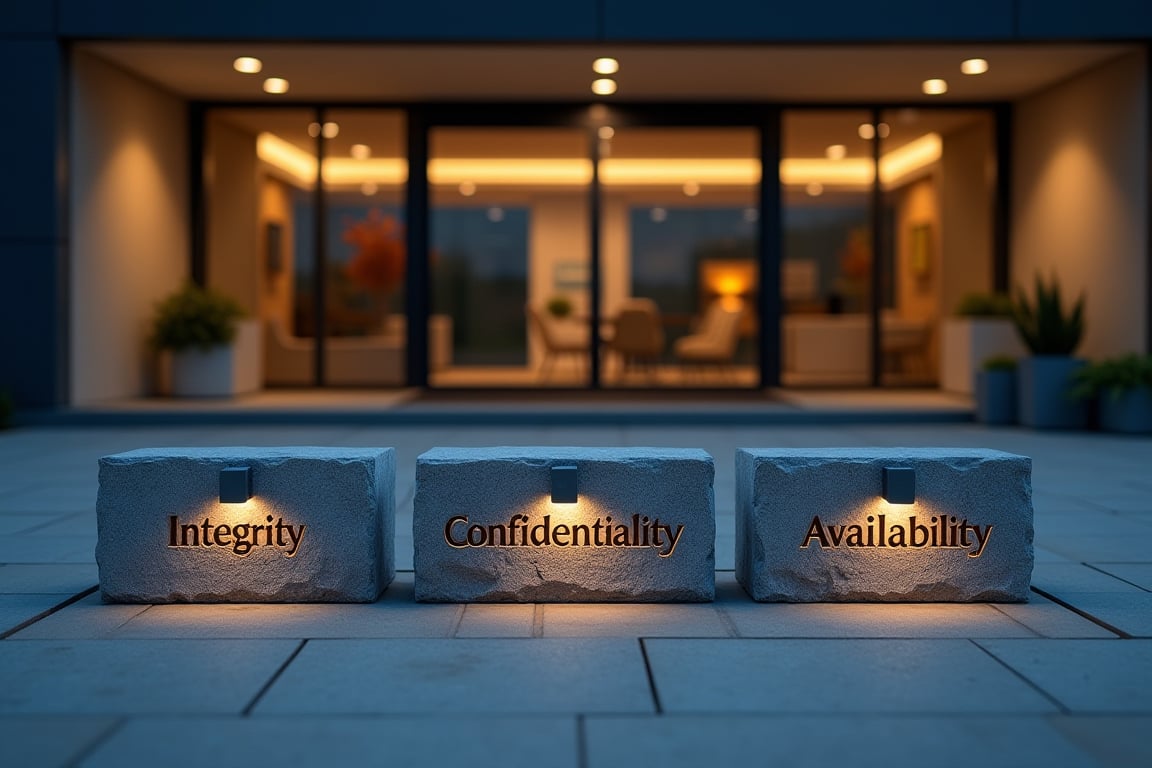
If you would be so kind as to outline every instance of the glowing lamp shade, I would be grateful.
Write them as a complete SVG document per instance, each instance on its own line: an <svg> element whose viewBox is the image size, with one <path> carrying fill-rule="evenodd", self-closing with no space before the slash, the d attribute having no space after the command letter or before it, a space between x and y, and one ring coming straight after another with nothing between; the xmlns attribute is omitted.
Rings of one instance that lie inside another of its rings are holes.
<svg viewBox="0 0 1152 768"><path fill-rule="evenodd" d="M250 467L228 467L221 470L219 476L219 502L225 504L246 503L252 496L252 480Z"/></svg>
<svg viewBox="0 0 1152 768"><path fill-rule="evenodd" d="M552 503L573 504L578 501L577 466L556 466L551 468L551 499Z"/></svg>
<svg viewBox="0 0 1152 768"><path fill-rule="evenodd" d="M884 467L882 473L882 497L891 504L911 504L915 502L916 479L915 470L911 468L889 467Z"/></svg>

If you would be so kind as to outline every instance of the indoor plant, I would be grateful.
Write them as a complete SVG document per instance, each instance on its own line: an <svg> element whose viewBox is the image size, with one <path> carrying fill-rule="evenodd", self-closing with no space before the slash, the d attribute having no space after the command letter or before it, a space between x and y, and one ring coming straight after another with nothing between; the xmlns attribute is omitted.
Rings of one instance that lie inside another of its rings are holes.
<svg viewBox="0 0 1152 768"><path fill-rule="evenodd" d="M1152 433L1152 355L1131 354L1088 364L1075 373L1074 394L1085 399L1096 399L1100 426L1104 430L1133 433Z"/></svg>
<svg viewBox="0 0 1152 768"><path fill-rule="evenodd" d="M944 319L941 339L940 376L941 388L947 391L969 394L973 392L974 381L983 361L991 357L1001 356L1022 357L1025 352L1013 323L1013 306L1009 295L994 293L972 293L965 296L957 306L954 316Z"/></svg>
<svg viewBox="0 0 1152 768"><path fill-rule="evenodd" d="M260 347L259 327L253 322L241 323L245 313L237 302L222 294L190 284L163 300L157 307L154 318L151 341L158 350L171 352L171 387L173 395L192 397L226 396L259 388L262 354Z"/></svg>
<svg viewBox="0 0 1152 768"><path fill-rule="evenodd" d="M1017 360L1011 357L1001 355L986 359L976 377L976 400L978 421L987 424L1015 424L1017 420Z"/></svg>
<svg viewBox="0 0 1152 768"><path fill-rule="evenodd" d="M1072 356L1082 340L1084 329L1084 298L1081 294L1066 311L1059 282L1054 275L1048 283L1038 274L1035 279L1035 296L1031 299L1018 288L1013 318L1021 338L1031 354L1020 360L1018 382L1019 419L1023 425L1041 428L1080 428L1086 425L1086 408L1084 402L1071 394L1074 373L1086 363Z"/></svg>

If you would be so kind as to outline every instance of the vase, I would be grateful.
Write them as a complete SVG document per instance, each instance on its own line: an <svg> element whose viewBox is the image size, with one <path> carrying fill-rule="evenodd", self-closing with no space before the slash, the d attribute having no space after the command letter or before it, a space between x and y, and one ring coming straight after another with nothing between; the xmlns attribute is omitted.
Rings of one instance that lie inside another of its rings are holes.
<svg viewBox="0 0 1152 768"><path fill-rule="evenodd" d="M992 425L1007 425L1017 423L1017 374L1015 370L991 370L989 371L978 371L976 375L976 392L977 420L981 423Z"/></svg>
<svg viewBox="0 0 1152 768"><path fill-rule="evenodd" d="M1101 429L1116 432L1138 434L1152 433L1152 389L1145 387L1120 390L1106 390L1101 394L1099 402L1099 419Z"/></svg>
<svg viewBox="0 0 1152 768"><path fill-rule="evenodd" d="M1085 402L1073 396L1072 391L1074 373L1086 364L1084 360L1065 355L1040 355L1023 358L1018 364L1018 402L1020 423L1026 426L1042 429L1083 429L1087 423L1087 408Z"/></svg>

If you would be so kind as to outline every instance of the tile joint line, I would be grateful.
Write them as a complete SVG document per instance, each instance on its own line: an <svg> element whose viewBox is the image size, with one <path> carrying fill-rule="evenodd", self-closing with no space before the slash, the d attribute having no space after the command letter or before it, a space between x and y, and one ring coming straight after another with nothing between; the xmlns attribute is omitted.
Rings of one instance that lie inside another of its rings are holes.
<svg viewBox="0 0 1152 768"><path fill-rule="evenodd" d="M1071 611L1123 639L1133 639L1132 635L1114 626L1059 598L1054 595L1032 585L1031 590L1051 601Z"/></svg>
<svg viewBox="0 0 1152 768"><path fill-rule="evenodd" d="M3 640L25 629L55 613L69 606L94 593L99 588L97 584L85 590L70 597L66 600L30 618L10 629L0 633L0 640Z"/></svg>
<svg viewBox="0 0 1152 768"><path fill-rule="evenodd" d="M240 716L244 718L250 717L254 709L259 702L277 681L288 667L300 653L309 641L308 639L302 639L297 646L289 656L265 683L255 695L245 708L241 711Z"/></svg>
<svg viewBox="0 0 1152 768"><path fill-rule="evenodd" d="M639 643L649 684L651 695L654 703L656 714L661 715L664 713L656 683L648 653L644 636L637 638Z"/></svg>
<svg viewBox="0 0 1152 768"><path fill-rule="evenodd" d="M1055 697L1031 679L983 646L977 639L968 639L968 642L975 646L1029 687L1055 706L1059 714L1066 715L1071 714L1071 710Z"/></svg>

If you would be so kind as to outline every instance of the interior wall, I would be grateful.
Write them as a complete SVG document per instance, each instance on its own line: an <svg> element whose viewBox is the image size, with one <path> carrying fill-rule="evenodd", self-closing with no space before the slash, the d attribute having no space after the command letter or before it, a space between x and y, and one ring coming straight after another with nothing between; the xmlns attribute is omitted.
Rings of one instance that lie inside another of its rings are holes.
<svg viewBox="0 0 1152 768"><path fill-rule="evenodd" d="M207 279L210 287L235 298L253 318L258 314L260 305L260 270L256 268L258 241L258 204L256 136L214 117L208 120L206 182L208 194Z"/></svg>
<svg viewBox="0 0 1152 768"><path fill-rule="evenodd" d="M566 289L556 286L557 266L563 262L584 264L590 268L589 217L587 192L581 192L534 195L530 202L528 300L535 306L540 306L556 295L563 294L572 301L575 315L587 316L590 309L590 300L587 289ZM543 361L543 349L538 335L529 331L529 365L534 367Z"/></svg>
<svg viewBox="0 0 1152 768"><path fill-rule="evenodd" d="M992 291L993 285L992 227L992 197L994 178L993 134L990 120L981 120L959 130L943 135L940 180L941 252L940 308L942 316L953 315L964 296L971 293Z"/></svg>
<svg viewBox="0 0 1152 768"><path fill-rule="evenodd" d="M71 315L71 403L78 404L148 394L154 383L147 342L156 303L188 280L188 199L186 106L183 101L90 55L76 53L71 91Z"/></svg>
<svg viewBox="0 0 1152 768"><path fill-rule="evenodd" d="M931 175L913 182L900 189L897 195L895 236L896 308L901 316L909 319L935 321L939 312L939 288L941 269L940 237L941 231L936 179ZM913 230L921 226L929 227L928 262L926 270L919 271L913 266L915 244Z"/></svg>
<svg viewBox="0 0 1152 768"><path fill-rule="evenodd" d="M263 319L278 321L288 335L293 331L292 313L293 309L295 236L292 206L292 189L285 183L270 176L264 176L260 183L259 254L255 271L262 275L260 282L259 316ZM279 225L281 235L278 270L271 269L268 236L268 224Z"/></svg>
<svg viewBox="0 0 1152 768"><path fill-rule="evenodd" d="M1018 103L1014 131L1014 223L1012 235L1012 281L1031 292L1035 274L1058 275L1066 297L1086 296L1086 334L1079 353L1090 359L1143 350L1146 346L1148 209L1147 94L1144 54L1129 54Z"/></svg>

